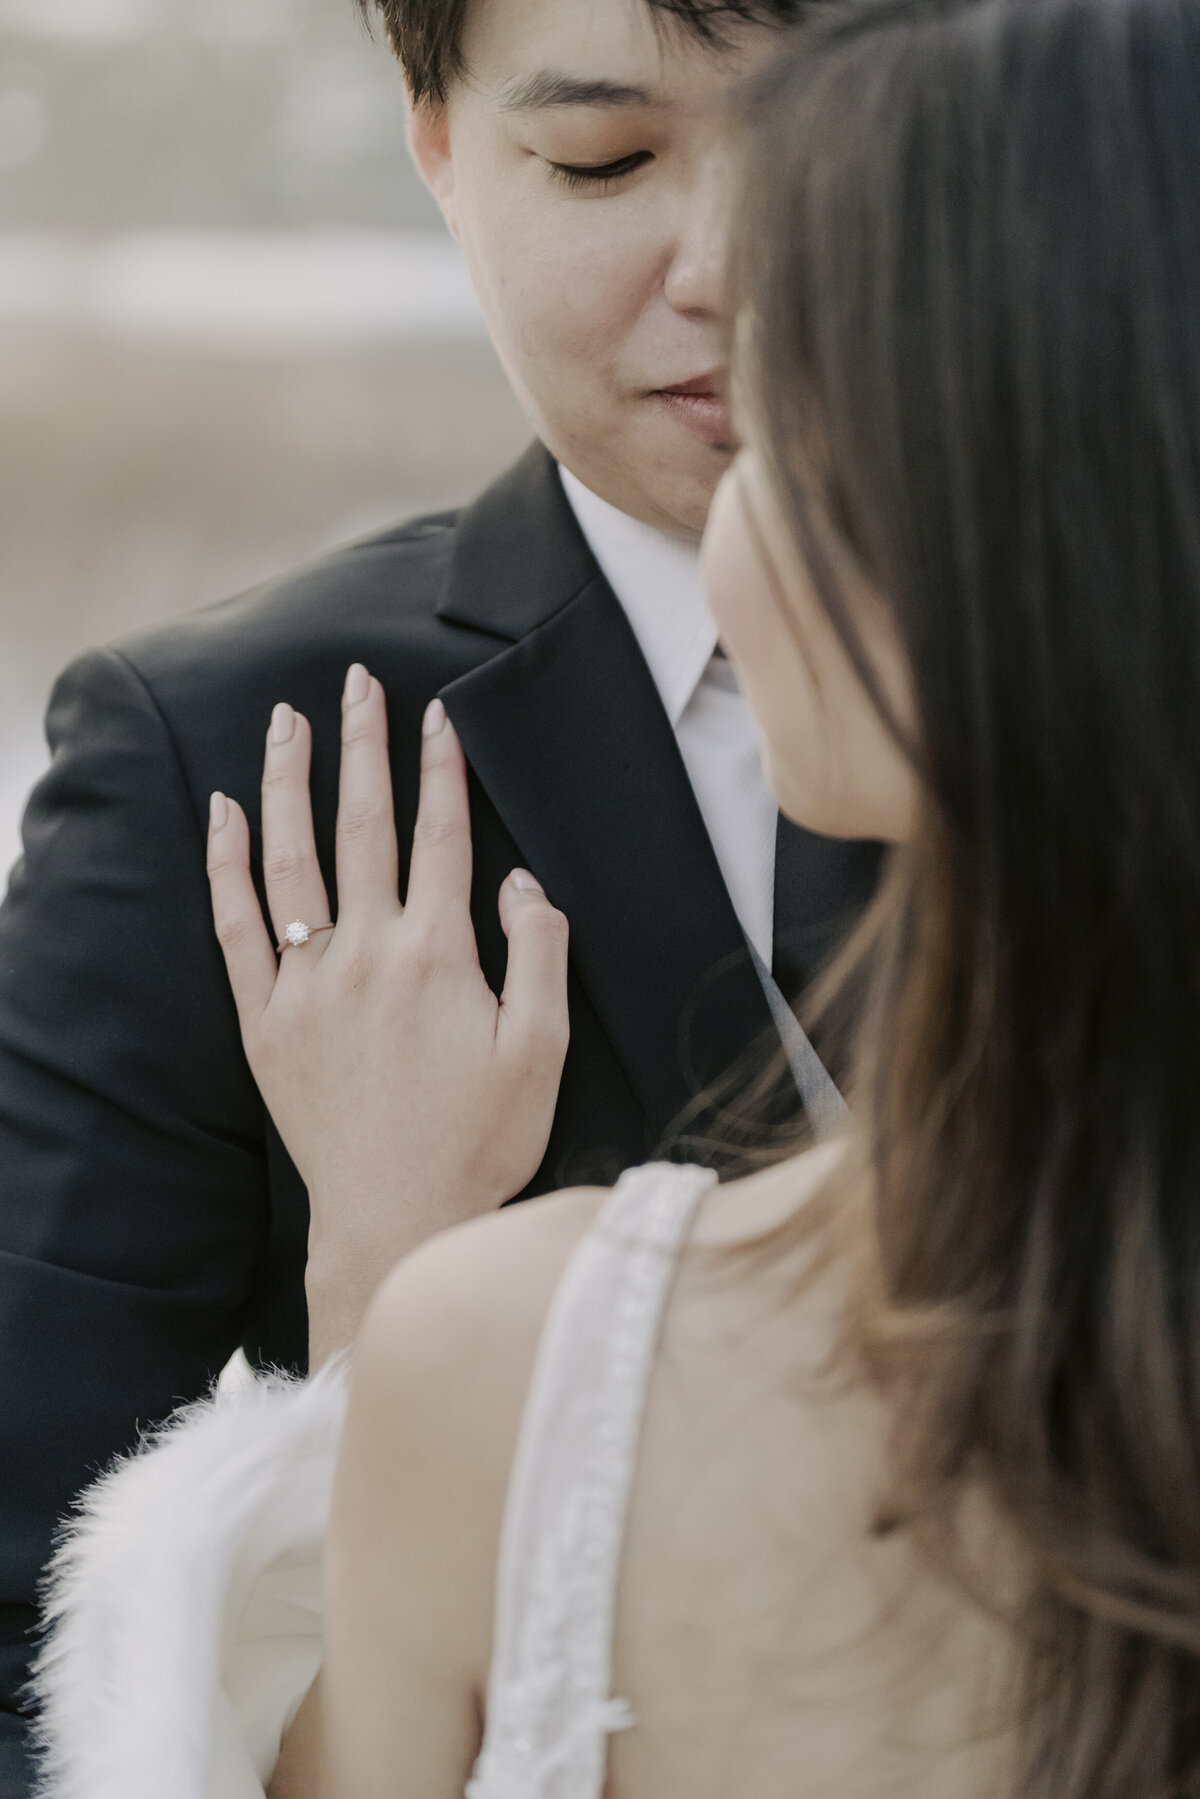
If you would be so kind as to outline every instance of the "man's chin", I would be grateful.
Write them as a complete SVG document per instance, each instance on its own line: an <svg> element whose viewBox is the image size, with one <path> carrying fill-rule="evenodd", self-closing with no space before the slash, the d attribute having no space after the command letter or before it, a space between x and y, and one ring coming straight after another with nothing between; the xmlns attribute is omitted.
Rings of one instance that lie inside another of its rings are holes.
<svg viewBox="0 0 1200 1799"><path fill-rule="evenodd" d="M733 446L706 444L668 415L655 409L656 416L640 422L641 428L608 445L602 457L596 457L596 441L565 445L555 452L583 484L620 511L662 530L697 541L702 533L717 485L733 458Z"/></svg>
<svg viewBox="0 0 1200 1799"><path fill-rule="evenodd" d="M698 539L703 533L716 489L734 454L733 449L707 445L703 467L681 470L677 478L666 477L660 464L650 490L664 516L664 528Z"/></svg>
<svg viewBox="0 0 1200 1799"><path fill-rule="evenodd" d="M676 481L664 475L661 466L648 476L644 487L636 490L625 485L622 498L607 496L618 509L660 530L698 543L703 533L723 464L715 479L680 476Z"/></svg>

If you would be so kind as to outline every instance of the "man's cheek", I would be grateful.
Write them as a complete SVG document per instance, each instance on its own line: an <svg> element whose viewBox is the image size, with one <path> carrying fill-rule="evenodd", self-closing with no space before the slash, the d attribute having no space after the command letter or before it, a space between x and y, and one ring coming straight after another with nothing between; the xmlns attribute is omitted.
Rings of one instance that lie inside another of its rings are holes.
<svg viewBox="0 0 1200 1799"><path fill-rule="evenodd" d="M505 286L505 313L513 328L513 337L523 361L537 366L549 380L563 380L574 366L592 365L603 357L608 337L602 311L583 303L587 293L574 290L573 285L548 272L543 280L538 269L510 270Z"/></svg>

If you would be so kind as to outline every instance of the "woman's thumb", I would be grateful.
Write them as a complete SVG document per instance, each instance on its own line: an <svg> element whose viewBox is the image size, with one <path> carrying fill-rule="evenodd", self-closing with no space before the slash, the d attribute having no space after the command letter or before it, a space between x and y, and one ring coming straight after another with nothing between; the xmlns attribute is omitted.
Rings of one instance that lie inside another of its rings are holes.
<svg viewBox="0 0 1200 1799"><path fill-rule="evenodd" d="M509 946L507 974L501 1002L503 1016L513 1029L527 1038L532 1037L565 1055L568 1030L567 1007L567 964L569 929L567 918L551 904L539 882L525 869L515 869L501 887L499 899L500 918Z"/></svg>

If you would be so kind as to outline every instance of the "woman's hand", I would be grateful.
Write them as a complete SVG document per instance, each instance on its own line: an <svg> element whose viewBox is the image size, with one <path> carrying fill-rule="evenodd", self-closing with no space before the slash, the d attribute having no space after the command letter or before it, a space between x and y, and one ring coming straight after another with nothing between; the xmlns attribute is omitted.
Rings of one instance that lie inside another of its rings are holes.
<svg viewBox="0 0 1200 1799"><path fill-rule="evenodd" d="M469 908L472 861L465 760L440 700L426 713L419 805L406 903L398 902L398 858L382 687L356 664L346 683L336 855L339 913L336 927L276 953L293 921L325 926L331 915L315 852L309 785L311 735L307 722L285 705L277 706L268 740L262 794L264 874L274 940L267 933L251 879L249 828L240 806L218 794L213 797L208 861L215 922L234 993L248 1061L280 1134L308 1187L311 1209L307 1284L312 1365L353 1339L374 1289L403 1253L439 1230L497 1207L529 1183L546 1150L567 1043L567 924L529 874L515 870L500 889L500 918L510 946L505 992L498 1002L480 970Z"/></svg>

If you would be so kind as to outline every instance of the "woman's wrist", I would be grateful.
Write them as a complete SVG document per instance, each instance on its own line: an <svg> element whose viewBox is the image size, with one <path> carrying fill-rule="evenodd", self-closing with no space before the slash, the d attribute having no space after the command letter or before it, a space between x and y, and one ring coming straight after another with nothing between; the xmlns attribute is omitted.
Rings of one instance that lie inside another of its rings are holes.
<svg viewBox="0 0 1200 1799"><path fill-rule="evenodd" d="M396 1194L387 1208L390 1215L387 1231L380 1230L378 1199L372 1205L359 1205L347 1186L310 1193L311 1217L305 1283L309 1320L310 1366L315 1370L322 1362L354 1342L374 1294L398 1262L427 1239L456 1221L443 1206L410 1204Z"/></svg>
<svg viewBox="0 0 1200 1799"><path fill-rule="evenodd" d="M374 1293L394 1263L381 1253L378 1243L370 1253L366 1247L358 1248L345 1238L335 1242L314 1242L310 1234L309 1257L304 1278L309 1322L309 1345L310 1371L315 1372L328 1358L353 1344Z"/></svg>
<svg viewBox="0 0 1200 1799"><path fill-rule="evenodd" d="M507 1187L484 1192L464 1180L440 1191L432 1178L421 1183L418 1190L390 1191L383 1178L356 1179L310 1185L310 1223L306 1277L311 1368L354 1342L374 1293L398 1263L423 1243L443 1231L498 1209L509 1195Z"/></svg>

